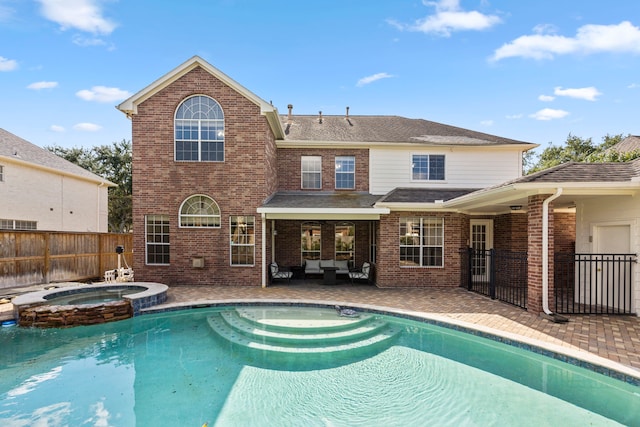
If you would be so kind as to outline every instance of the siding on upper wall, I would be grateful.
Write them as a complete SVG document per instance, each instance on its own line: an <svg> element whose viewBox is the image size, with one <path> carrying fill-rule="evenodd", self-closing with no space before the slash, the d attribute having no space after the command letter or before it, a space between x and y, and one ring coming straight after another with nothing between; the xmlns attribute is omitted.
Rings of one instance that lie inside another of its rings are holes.
<svg viewBox="0 0 640 427"><path fill-rule="evenodd" d="M0 183L0 198L3 202L0 207L0 218L16 220L37 221L37 230L77 232L108 232L108 191L106 186L98 187L98 184L13 163L4 163L4 181Z"/></svg>
<svg viewBox="0 0 640 427"><path fill-rule="evenodd" d="M375 194L385 194L395 188L403 187L482 188L495 185L520 177L522 172L522 152L511 149L488 147L469 148L451 147L431 147L427 148L419 147L370 148L370 193ZM445 181L416 182L411 180L411 163L413 154L426 154L445 155Z"/></svg>

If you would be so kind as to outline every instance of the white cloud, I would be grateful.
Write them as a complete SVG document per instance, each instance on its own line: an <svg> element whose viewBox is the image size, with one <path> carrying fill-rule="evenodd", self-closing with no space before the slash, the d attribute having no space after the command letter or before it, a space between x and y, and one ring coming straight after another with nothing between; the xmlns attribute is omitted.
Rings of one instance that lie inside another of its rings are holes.
<svg viewBox="0 0 640 427"><path fill-rule="evenodd" d="M505 116L506 118L511 120L520 119L523 117L523 114L512 114L514 115L509 115Z"/></svg>
<svg viewBox="0 0 640 427"><path fill-rule="evenodd" d="M548 120L559 119L569 115L569 112L563 110L546 108L535 113L530 115L529 117L539 120L548 121Z"/></svg>
<svg viewBox="0 0 640 427"><path fill-rule="evenodd" d="M571 88L563 89L560 87L556 87L554 90L554 94L558 96L563 96L591 101L595 101L597 96L602 94L595 87L575 88Z"/></svg>
<svg viewBox="0 0 640 427"><path fill-rule="evenodd" d="M636 83L632 83L627 86L628 89L633 89L640 88L640 84Z"/></svg>
<svg viewBox="0 0 640 427"><path fill-rule="evenodd" d="M0 56L0 71L12 71L18 68L18 66L17 61L8 59Z"/></svg>
<svg viewBox="0 0 640 427"><path fill-rule="evenodd" d="M93 37L91 38L84 37L79 34L77 34L72 37L72 42L77 45L82 47L99 46L103 46L107 44L103 39Z"/></svg>
<svg viewBox="0 0 640 427"><path fill-rule="evenodd" d="M54 82L42 81L40 82L35 82L27 86L28 89L37 90L54 88L58 86L58 82Z"/></svg>
<svg viewBox="0 0 640 427"><path fill-rule="evenodd" d="M356 86L360 87L382 79L394 77L395 76L382 72L384 73L379 73L359 79L357 83L356 82Z"/></svg>
<svg viewBox="0 0 640 427"><path fill-rule="evenodd" d="M396 26L396 28L435 34L440 36L449 37L453 32L460 31L476 31L488 29L502 21L497 15L486 15L477 11L463 11L460 7L459 0L441 0L437 2L425 2L426 5L435 7L436 13L419 20L414 25L406 25L400 24L394 21L387 21L392 25Z"/></svg>
<svg viewBox="0 0 640 427"><path fill-rule="evenodd" d="M520 57L538 59L551 59L556 55L577 54L585 55L597 53L608 52L640 54L640 28L634 26L628 21L624 21L619 24L611 25L585 25L579 28L575 36L570 37L548 34L538 34L521 36L497 49L491 59L496 61L511 57Z"/></svg>
<svg viewBox="0 0 640 427"><path fill-rule="evenodd" d="M50 130L54 132L61 133L65 132L65 128L63 126L57 125L51 125L50 128Z"/></svg>
<svg viewBox="0 0 640 427"><path fill-rule="evenodd" d="M555 98L554 96L546 95L543 94L538 97L538 100L545 102L550 102L554 100Z"/></svg>
<svg viewBox="0 0 640 427"><path fill-rule="evenodd" d="M105 0L38 0L41 5L41 10L44 17L59 24L62 30L66 30L71 28L95 34L109 34L115 29L116 24L104 17L102 12L101 5Z"/></svg>
<svg viewBox="0 0 640 427"><path fill-rule="evenodd" d="M479 123L483 126L492 126L494 123L494 121L492 120L484 120Z"/></svg>
<svg viewBox="0 0 640 427"><path fill-rule="evenodd" d="M102 126L96 124L90 123L79 123L73 126L73 130L84 131L93 132L98 131L102 129Z"/></svg>
<svg viewBox="0 0 640 427"><path fill-rule="evenodd" d="M118 88L111 88L103 86L95 86L88 90L80 90L75 95L84 100L89 101L94 101L98 102L105 103L113 102L123 100L127 98L132 95L128 91L122 90Z"/></svg>

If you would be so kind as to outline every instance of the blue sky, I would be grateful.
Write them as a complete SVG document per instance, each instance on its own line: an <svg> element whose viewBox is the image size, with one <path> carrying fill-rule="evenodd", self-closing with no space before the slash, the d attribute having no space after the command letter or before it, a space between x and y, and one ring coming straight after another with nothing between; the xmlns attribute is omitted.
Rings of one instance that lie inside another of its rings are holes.
<svg viewBox="0 0 640 427"><path fill-rule="evenodd" d="M307 1L191 0L0 0L0 127L40 146L52 145L93 147L131 138L130 122L114 106L194 55L198 55L286 114L290 102L296 114L344 114L347 105L352 115L394 115L421 118L547 146L549 142L561 145L569 134L600 141L605 134L640 134L639 110L640 82L640 1L546 0L527 1L489 0L389 1L339 0Z"/></svg>

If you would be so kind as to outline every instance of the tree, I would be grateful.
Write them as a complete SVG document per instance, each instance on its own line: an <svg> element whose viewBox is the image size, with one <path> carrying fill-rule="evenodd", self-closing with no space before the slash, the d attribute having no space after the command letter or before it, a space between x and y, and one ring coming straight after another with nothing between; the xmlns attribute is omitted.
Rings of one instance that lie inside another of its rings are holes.
<svg viewBox="0 0 640 427"><path fill-rule="evenodd" d="M89 148L76 147L67 149L59 146L45 147L44 148L69 161L118 185L109 189L109 210L108 217L109 231L122 233L131 231L132 227L132 149L131 142L123 139L122 141L89 149Z"/></svg>
<svg viewBox="0 0 640 427"><path fill-rule="evenodd" d="M526 174L530 174L542 170L556 166L570 161L579 162L597 163L608 162L622 162L631 160L640 157L640 151L636 151L627 153L621 153L610 149L625 137L621 134L604 136L601 144L594 144L591 138L582 138L569 134L564 144L560 146L551 144L538 156L532 152L527 152L523 157L523 164Z"/></svg>

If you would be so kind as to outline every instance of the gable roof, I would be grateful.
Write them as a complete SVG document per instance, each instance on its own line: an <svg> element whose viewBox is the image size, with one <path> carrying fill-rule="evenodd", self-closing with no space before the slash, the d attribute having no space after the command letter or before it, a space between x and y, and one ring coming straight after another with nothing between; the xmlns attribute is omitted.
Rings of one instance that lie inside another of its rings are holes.
<svg viewBox="0 0 640 427"><path fill-rule="evenodd" d="M164 75L116 106L121 111L129 117L137 113L137 106L191 71L199 67L215 77L244 97L256 105L260 107L261 113L265 115L277 139L283 138L284 136L278 116L277 109L271 104L265 101L213 66L199 56L194 56L165 75Z"/></svg>
<svg viewBox="0 0 640 427"><path fill-rule="evenodd" d="M615 151L622 153L626 153L628 152L640 150L640 136L628 136L621 141L610 148L610 150Z"/></svg>
<svg viewBox="0 0 640 427"><path fill-rule="evenodd" d="M533 149L539 145L479 132L421 119L413 119L397 116L342 116L280 115L285 134L284 141L301 141L387 143L408 143L435 146L520 146L525 150Z"/></svg>
<svg viewBox="0 0 640 427"><path fill-rule="evenodd" d="M109 186L115 186L117 185L75 164L68 161L49 151L35 145L1 128L0 129L0 162L3 158L8 161L16 163L25 163L51 172L75 177Z"/></svg>

